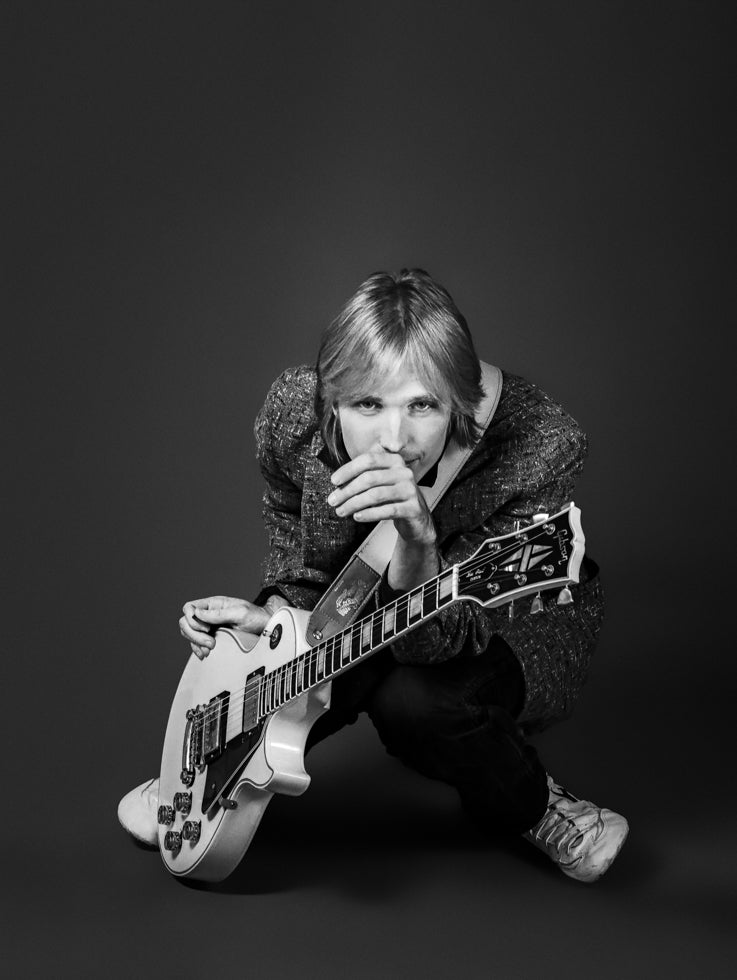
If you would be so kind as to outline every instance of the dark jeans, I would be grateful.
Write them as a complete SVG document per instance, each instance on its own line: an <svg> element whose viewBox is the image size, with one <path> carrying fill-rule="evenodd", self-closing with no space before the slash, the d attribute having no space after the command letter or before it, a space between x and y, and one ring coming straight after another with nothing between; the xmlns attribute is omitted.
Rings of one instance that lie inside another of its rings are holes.
<svg viewBox="0 0 737 980"><path fill-rule="evenodd" d="M456 787L466 810L483 831L523 832L533 827L546 811L548 796L546 774L533 748L526 743L516 720L524 701L524 680L519 663L504 640L496 636L480 657L456 658L440 664L425 666L398 665L387 649L333 680L331 707L312 727L306 749L354 721L365 710L371 719L386 749L413 770Z"/></svg>

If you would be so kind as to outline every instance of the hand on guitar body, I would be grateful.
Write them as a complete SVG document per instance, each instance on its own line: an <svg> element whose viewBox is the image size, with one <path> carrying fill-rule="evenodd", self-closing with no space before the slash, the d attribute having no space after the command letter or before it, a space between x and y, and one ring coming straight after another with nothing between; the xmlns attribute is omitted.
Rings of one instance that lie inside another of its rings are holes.
<svg viewBox="0 0 737 980"><path fill-rule="evenodd" d="M288 603L283 597L275 595L268 598L266 603L263 607L243 599L224 596L215 596L187 601L183 607L183 615L178 622L182 636L190 642L192 652L202 661L215 645L214 633L220 627L228 627L256 635L260 634L273 614Z"/></svg>

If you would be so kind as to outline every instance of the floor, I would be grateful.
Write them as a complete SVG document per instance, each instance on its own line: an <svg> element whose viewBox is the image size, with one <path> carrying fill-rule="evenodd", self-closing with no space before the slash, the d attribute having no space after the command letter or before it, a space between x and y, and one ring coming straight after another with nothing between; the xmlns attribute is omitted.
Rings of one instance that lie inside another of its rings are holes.
<svg viewBox="0 0 737 980"><path fill-rule="evenodd" d="M449 788L427 781L386 756L365 720L319 747L309 757L313 783L303 798L275 798L243 863L225 884L208 887L188 885L168 877L157 855L126 839L114 818L124 765L109 767L77 786L83 805L58 815L53 796L19 799L39 821L25 820L6 855L7 927L3 975L10 977L195 977L208 970L216 976L390 977L551 978L590 975L600 978L717 978L735 976L737 904L733 786L722 792L720 778L730 726L728 686L718 683L711 725L700 720L708 680L684 676L683 651L673 661L682 665L661 679L651 664L662 663L667 646L677 651L677 629L662 637L655 622L637 650L618 643L616 621L573 721L542 734L537 743L549 769L573 790L627 814L631 838L605 878L590 887L566 879L545 857L523 841L489 843L466 823ZM658 657L643 658L661 645Z"/></svg>

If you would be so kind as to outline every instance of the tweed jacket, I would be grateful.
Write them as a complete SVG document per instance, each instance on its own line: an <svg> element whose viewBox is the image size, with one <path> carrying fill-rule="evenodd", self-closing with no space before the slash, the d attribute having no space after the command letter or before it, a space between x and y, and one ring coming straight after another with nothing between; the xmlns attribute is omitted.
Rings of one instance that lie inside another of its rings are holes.
<svg viewBox="0 0 737 980"><path fill-rule="evenodd" d="M316 375L313 368L304 366L287 369L272 386L255 422L257 457L266 482L263 512L270 545L263 564L261 600L276 591L294 606L311 610L371 528L337 516L326 501L333 488L329 478L338 464L329 457L314 410ZM542 390L518 376L503 372L502 391L494 418L457 477L432 513L443 567L468 558L485 539L514 531L516 520L525 526L537 512L554 513L573 498L574 484L586 454L586 437L574 420ZM391 645L397 662L428 666L456 656L475 656L485 650L493 633L503 637L518 658L524 673L526 696L519 722L529 729L542 728L570 713L583 683L601 624L603 597L595 563L585 561L580 583L572 587L573 605L557 605L557 591L542 592L543 613L529 615L530 600L517 600L512 620L507 607L488 610L472 602L457 602Z"/></svg>

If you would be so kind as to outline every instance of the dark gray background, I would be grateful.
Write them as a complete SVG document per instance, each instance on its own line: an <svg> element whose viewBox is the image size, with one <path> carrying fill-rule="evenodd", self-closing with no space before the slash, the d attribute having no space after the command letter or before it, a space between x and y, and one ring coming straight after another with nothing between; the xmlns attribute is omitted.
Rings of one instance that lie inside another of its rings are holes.
<svg viewBox="0 0 737 980"><path fill-rule="evenodd" d="M6 457L5 637L6 895L12 934L4 953L10 976L193 976L203 968L268 976L441 977L725 976L734 924L733 645L731 641L731 462L733 213L729 210L732 39L724 5L678 3L320 3L6 3L2 7L6 163L4 237L8 250L4 390L11 442ZM118 796L157 769L166 715L187 652L175 625L184 599L219 592L254 595L264 543L251 423L271 381L286 365L313 361L320 329L368 273L421 265L446 285L469 320L481 356L534 380L562 402L590 435L591 455L578 492L590 552L601 564L610 607L599 653L576 717L539 739L550 770L573 790L627 814L631 840L607 877L592 889L570 882L527 845L489 844L463 822L450 789L426 782L387 758L364 722L321 747L309 759L314 783L303 799L275 801L241 870L214 892L185 886L167 877L157 857L129 844L114 820Z"/></svg>

